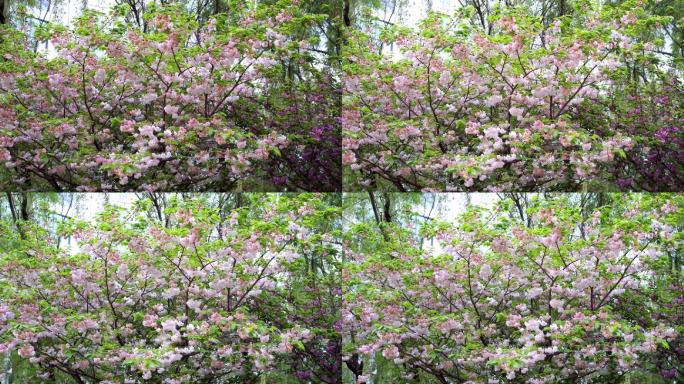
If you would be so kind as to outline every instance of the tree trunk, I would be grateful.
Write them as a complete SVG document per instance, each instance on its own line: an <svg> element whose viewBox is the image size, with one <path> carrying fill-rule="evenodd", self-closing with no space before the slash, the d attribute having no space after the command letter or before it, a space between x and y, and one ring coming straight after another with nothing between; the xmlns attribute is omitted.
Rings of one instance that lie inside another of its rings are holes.
<svg viewBox="0 0 684 384"><path fill-rule="evenodd" d="M345 363L349 369L354 375L357 380L363 373L363 362L358 354L352 354L351 359L345 361Z"/></svg>
<svg viewBox="0 0 684 384"><path fill-rule="evenodd" d="M343 21L345 26L350 27L351 25L351 20L350 11L351 13L350 6L350 0L345 0L344 2L343 17Z"/></svg>
<svg viewBox="0 0 684 384"><path fill-rule="evenodd" d="M8 21L9 22L7 9L9 8L9 0L0 0L0 24L8 24Z"/></svg>
<svg viewBox="0 0 684 384"><path fill-rule="evenodd" d="M26 239L24 224L30 219L29 208L30 204L29 203L30 196L26 193L21 193L20 195L19 208L15 201L15 197L11 192L6 192L6 195L10 209L13 221L21 238L22 239Z"/></svg>
<svg viewBox="0 0 684 384"><path fill-rule="evenodd" d="M389 194L388 193L384 193L383 195L384 201L383 213L384 221L388 223L392 222L391 203L391 199Z"/></svg>
<svg viewBox="0 0 684 384"><path fill-rule="evenodd" d="M28 221L30 218L29 212L30 200L30 195L26 193L21 193L21 217L22 221Z"/></svg>

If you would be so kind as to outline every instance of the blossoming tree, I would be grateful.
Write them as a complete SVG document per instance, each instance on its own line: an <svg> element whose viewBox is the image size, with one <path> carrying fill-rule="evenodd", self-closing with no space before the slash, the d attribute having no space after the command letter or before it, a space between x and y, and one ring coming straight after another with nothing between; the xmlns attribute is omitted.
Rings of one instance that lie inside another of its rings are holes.
<svg viewBox="0 0 684 384"><path fill-rule="evenodd" d="M665 379L682 379L684 354L681 317L683 307L681 248L682 196L619 196L611 204L591 209L576 205L568 195L534 199L521 218L508 213L518 210L508 198L491 209L472 207L453 224L433 220L421 227L386 225L393 235L385 237L364 222L349 232L348 262L345 266L346 289L343 316L346 343L345 358L358 383L387 379L396 382L501 383L621 382L619 378L651 371ZM383 361L396 368L382 372L369 367L372 361ZM667 264L678 253L676 267ZM377 376L389 372L399 372L394 376Z"/></svg>
<svg viewBox="0 0 684 384"><path fill-rule="evenodd" d="M666 97L667 89L681 89L675 65L656 60L657 43L637 39L661 20L639 7L633 0L614 8L607 5L599 12L582 2L574 15L543 23L526 8L502 6L492 11L487 28L471 24L472 8L460 8L453 17L434 13L421 21L417 28L395 26L376 33L355 32L348 48L344 69L343 160L349 184L356 190L371 187L393 190L466 190L525 191L548 190L576 191L581 188L604 189L612 186L635 189L644 170L639 165L629 165L628 176L615 177L615 167L629 163L643 163L653 145L652 136L661 129L681 141L681 105L660 102L657 109L645 111L649 118L642 120L621 121L625 103L632 103L624 90L629 87L639 97L648 98L643 82L657 88L659 97ZM659 156L668 166L667 184L658 189L681 190L681 178L684 169L673 148L660 144L655 151L666 152ZM650 68L648 76L632 81L628 69L634 63ZM673 79L669 85L651 79L659 75ZM653 190L653 186L642 183L641 188ZM672 115L672 121L663 120L666 115ZM618 178L633 180L618 183Z"/></svg>
<svg viewBox="0 0 684 384"><path fill-rule="evenodd" d="M164 213L167 219L162 222L145 215L151 201L143 201L128 209L108 206L93 223L71 222L61 229L75 239L77 245L57 247L38 228L22 241L15 232L3 235L21 243L0 260L0 350L14 352L38 372L24 380L68 380L79 383L94 382L112 383L141 382L177 383L202 381L207 383L260 382L265 378L287 382L303 378L322 383L339 383L341 364L339 360L340 341L336 328L339 293L336 235L339 210L328 197L311 195L265 195L248 197L245 205L223 212L206 206L208 197L172 200Z"/></svg>
<svg viewBox="0 0 684 384"><path fill-rule="evenodd" d="M319 42L318 36L300 38L302 28L310 28L326 16L306 13L295 0L254 7L236 1L229 15L219 13L201 25L180 5L159 7L145 11L146 31L122 21L128 9L116 6L107 15L88 11L69 28L53 25L36 36L52 40L57 57L47 59L45 52L35 53L27 49L25 34L7 28L0 44L0 184L5 189L95 190L214 190L291 188L325 190L338 190L339 163L318 155L330 147L338 147L336 110L320 100L337 98L334 70L312 51ZM289 100L306 98L309 90L323 93L318 101L309 101L306 110L289 111L281 105ZM315 169L296 170L288 163L296 160ZM289 160L276 162L286 151ZM292 116L289 126L280 122Z"/></svg>

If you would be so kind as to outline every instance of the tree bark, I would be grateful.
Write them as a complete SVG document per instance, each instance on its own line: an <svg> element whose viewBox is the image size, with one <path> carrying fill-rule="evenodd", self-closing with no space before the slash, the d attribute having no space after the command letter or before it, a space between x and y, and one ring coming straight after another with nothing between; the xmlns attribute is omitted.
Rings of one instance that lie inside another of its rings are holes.
<svg viewBox="0 0 684 384"><path fill-rule="evenodd" d="M378 207L376 199L374 194L372 191L368 191L368 193L370 201L373 211L375 220L377 225L380 226L382 220L381 217Z"/></svg>
<svg viewBox="0 0 684 384"><path fill-rule="evenodd" d="M384 192L383 196L384 200L384 204L383 211L384 221L388 223L392 222L391 205L391 199L389 194Z"/></svg>
<svg viewBox="0 0 684 384"><path fill-rule="evenodd" d="M7 10L9 7L9 0L0 0L0 24L5 25L3 24L8 24L9 20L8 19Z"/></svg>
<svg viewBox="0 0 684 384"><path fill-rule="evenodd" d="M349 27L351 26L350 7L350 0L344 0L343 19L344 24L345 26Z"/></svg>
<svg viewBox="0 0 684 384"><path fill-rule="evenodd" d="M353 354L349 360L345 361L345 363L349 369L354 375L356 379L363 374L363 362L358 354Z"/></svg>
<svg viewBox="0 0 684 384"><path fill-rule="evenodd" d="M21 193L20 196L19 207L17 207L17 203L15 201L15 197L11 192L6 192L6 197L7 197L13 221L16 227L21 239L26 239L24 224L30 219L29 210L29 197L27 193Z"/></svg>
<svg viewBox="0 0 684 384"><path fill-rule="evenodd" d="M26 193L21 193L21 217L22 221L27 221L30 219L29 212L29 201L30 197L31 196Z"/></svg>
<svg viewBox="0 0 684 384"><path fill-rule="evenodd" d="M16 223L18 218L17 219L17 214L12 194L10 192L6 192L6 198L7 196L9 206L13 221L14 222Z"/></svg>

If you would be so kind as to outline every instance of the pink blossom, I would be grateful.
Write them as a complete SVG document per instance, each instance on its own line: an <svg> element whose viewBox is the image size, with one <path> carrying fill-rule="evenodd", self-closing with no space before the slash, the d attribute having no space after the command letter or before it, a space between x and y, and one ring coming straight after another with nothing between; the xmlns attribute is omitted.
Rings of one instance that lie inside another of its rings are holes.
<svg viewBox="0 0 684 384"><path fill-rule="evenodd" d="M180 294L180 289L176 287L171 287L164 292L163 297L166 299L171 299L175 297Z"/></svg>
<svg viewBox="0 0 684 384"><path fill-rule="evenodd" d="M172 318L164 320L161 324L162 328L164 331L173 332L177 331L176 327L182 324L182 323L175 319Z"/></svg>
<svg viewBox="0 0 684 384"><path fill-rule="evenodd" d="M24 357L22 358L27 358L31 357L35 355L35 349L29 344L24 344L18 351L19 356Z"/></svg>
<svg viewBox="0 0 684 384"><path fill-rule="evenodd" d="M556 299L552 299L549 303L550 306L555 309L560 310L561 310L564 303L563 300Z"/></svg>
<svg viewBox="0 0 684 384"><path fill-rule="evenodd" d="M187 305L189 308L199 312L199 311L201 307L201 302L197 300L193 299L189 300L188 299Z"/></svg>
<svg viewBox="0 0 684 384"><path fill-rule="evenodd" d="M514 117L519 120L522 120L524 109L516 107L511 107L509 110L510 115Z"/></svg>
<svg viewBox="0 0 684 384"><path fill-rule="evenodd" d="M143 325L147 327L156 327L156 323L158 319L158 316L151 314L146 314L142 322Z"/></svg>
<svg viewBox="0 0 684 384"><path fill-rule="evenodd" d="M155 93L150 93L143 95L140 99L140 103L143 105L147 105L154 101L158 98L158 95Z"/></svg>
<svg viewBox="0 0 684 384"><path fill-rule="evenodd" d="M179 110L179 107L168 105L164 107L165 114L166 113L175 117L177 114Z"/></svg>
<svg viewBox="0 0 684 384"><path fill-rule="evenodd" d="M533 289L528 290L526 297L529 299L533 299L537 297L543 293L543 289L538 287L531 288Z"/></svg>
<svg viewBox="0 0 684 384"><path fill-rule="evenodd" d="M384 358L391 360L395 359L399 357L399 350L396 345L390 345L390 346L383 349L382 354Z"/></svg>
<svg viewBox="0 0 684 384"><path fill-rule="evenodd" d="M104 69L100 68L96 71L94 78L94 81L99 84L103 83L106 78L106 73Z"/></svg>
<svg viewBox="0 0 684 384"><path fill-rule="evenodd" d="M500 103L503 99L500 95L491 95L485 102L485 104L489 107L493 107Z"/></svg>

